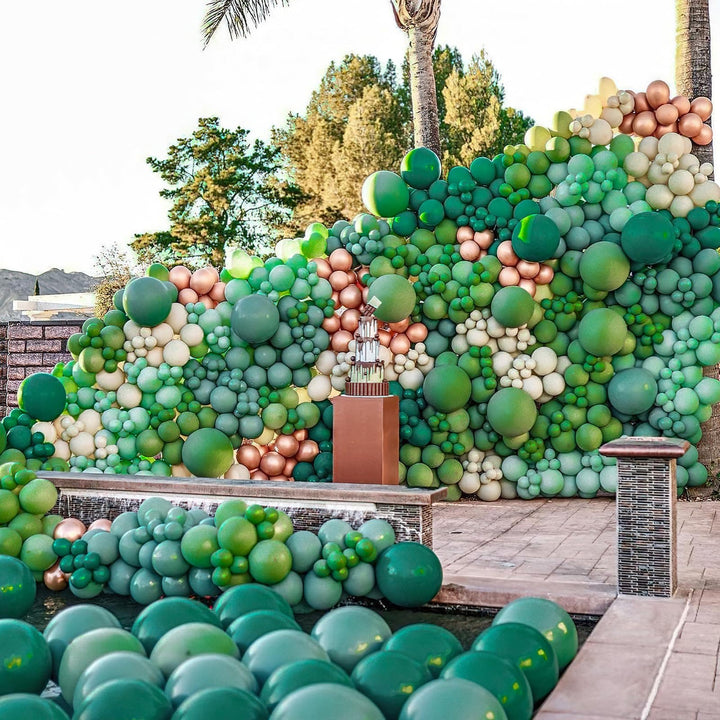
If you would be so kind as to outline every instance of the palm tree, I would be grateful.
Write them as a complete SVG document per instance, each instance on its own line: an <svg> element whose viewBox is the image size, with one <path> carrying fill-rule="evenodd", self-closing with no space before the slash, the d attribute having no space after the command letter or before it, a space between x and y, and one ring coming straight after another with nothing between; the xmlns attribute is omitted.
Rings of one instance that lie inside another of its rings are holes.
<svg viewBox="0 0 720 720"><path fill-rule="evenodd" d="M397 25L408 35L409 45L408 52L415 145L428 147L441 157L436 88L432 60L432 53L440 15L440 0L390 0ZM221 24L225 23L232 38L247 36L255 26L267 18L272 8L278 5L288 5L289 0L210 0L203 24L204 39L207 44Z"/></svg>

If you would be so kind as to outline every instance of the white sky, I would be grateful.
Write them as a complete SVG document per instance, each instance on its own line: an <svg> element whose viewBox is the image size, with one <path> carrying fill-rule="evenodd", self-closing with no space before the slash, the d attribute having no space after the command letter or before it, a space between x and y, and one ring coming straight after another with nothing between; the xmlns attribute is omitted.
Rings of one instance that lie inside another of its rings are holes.
<svg viewBox="0 0 720 720"><path fill-rule="evenodd" d="M268 138L270 127L282 124L288 112L302 112L329 63L349 53L369 54L401 64L407 37L395 26L389 0L293 0L291 7L278 7L249 39L230 42L224 28L204 52L199 31L205 7L203 0L125 0L117 4L90 0L36 0L32 3L3 1L0 5L0 135L3 143L0 176L0 267L38 274L52 267L93 272L94 256L102 245L130 243L134 233L166 229L167 204L157 194L162 184L145 162L147 155L162 157L173 140L191 134L201 116L217 115L226 127L246 126L257 137ZM674 0L605 0L598 2L563 0L492 2L485 0L444 0L437 42L458 47L466 60L484 46L500 73L506 90L506 102L546 124L554 111L582 104L585 95L596 92L599 77L610 76L622 87L639 90L656 77L673 84L674 42ZM711 13L720 12L720 0L711 0Z"/></svg>

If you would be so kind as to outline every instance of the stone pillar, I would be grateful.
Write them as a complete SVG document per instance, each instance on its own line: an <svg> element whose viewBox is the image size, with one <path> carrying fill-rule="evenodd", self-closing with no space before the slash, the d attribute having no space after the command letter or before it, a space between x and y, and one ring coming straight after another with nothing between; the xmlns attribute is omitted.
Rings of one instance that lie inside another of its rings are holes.
<svg viewBox="0 0 720 720"><path fill-rule="evenodd" d="M628 437L609 442L600 448L600 454L617 458L618 478L617 495L618 559L618 594L664 597L671 597L677 588L676 529L676 461L686 452L690 445L687 441L667 438L641 437Z"/></svg>

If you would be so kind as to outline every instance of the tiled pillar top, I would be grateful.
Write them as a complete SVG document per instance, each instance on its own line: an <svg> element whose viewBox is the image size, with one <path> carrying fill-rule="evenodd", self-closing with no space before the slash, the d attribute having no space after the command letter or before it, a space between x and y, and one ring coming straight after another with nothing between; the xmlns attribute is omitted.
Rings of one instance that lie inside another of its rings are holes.
<svg viewBox="0 0 720 720"><path fill-rule="evenodd" d="M661 437L625 437L603 444L599 450L600 454L610 457L637 458L678 458L684 455L690 447L690 443L686 440Z"/></svg>

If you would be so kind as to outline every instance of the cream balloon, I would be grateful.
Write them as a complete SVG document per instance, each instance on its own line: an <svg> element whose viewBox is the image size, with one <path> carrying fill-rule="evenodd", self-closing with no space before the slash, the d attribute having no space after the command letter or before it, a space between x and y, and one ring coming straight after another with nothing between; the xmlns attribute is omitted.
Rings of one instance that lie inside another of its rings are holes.
<svg viewBox="0 0 720 720"><path fill-rule="evenodd" d="M240 480L250 480L250 470L242 464L237 463L233 463L223 477L227 479Z"/></svg>
<svg viewBox="0 0 720 720"><path fill-rule="evenodd" d="M623 168L627 174L637 178L647 175L650 165L650 159L644 153L635 151L628 154L623 161Z"/></svg>
<svg viewBox="0 0 720 720"><path fill-rule="evenodd" d="M691 152L692 148L692 144L689 139L677 133L668 133L658 140L657 148L657 152L665 155L669 155L673 154L679 157L684 154Z"/></svg>
<svg viewBox="0 0 720 720"><path fill-rule="evenodd" d="M133 321L129 319L123 326L123 331L125 335L126 339L131 340L135 336L139 335L140 330L140 326Z"/></svg>
<svg viewBox="0 0 720 720"><path fill-rule="evenodd" d="M93 409L87 409L82 411L78 417L77 421L82 423L87 432L93 435L102 428L101 415Z"/></svg>
<svg viewBox="0 0 720 720"><path fill-rule="evenodd" d="M73 455L78 456L92 457L95 450L94 439L92 434L88 432L81 432L74 437L70 439L69 444L70 450Z"/></svg>
<svg viewBox="0 0 720 720"><path fill-rule="evenodd" d="M148 350L145 357L149 365L153 367L159 367L164 361L163 347L159 345Z"/></svg>
<svg viewBox="0 0 720 720"><path fill-rule="evenodd" d="M469 472L465 471L463 474L458 484L459 488L463 493L468 495L476 493L481 487L480 475L476 472Z"/></svg>
<svg viewBox="0 0 720 720"><path fill-rule="evenodd" d="M686 217L689 212L696 206L693 201L688 195L678 195L671 202L669 209L673 217Z"/></svg>
<svg viewBox="0 0 720 720"><path fill-rule="evenodd" d="M326 375L322 374L318 374L311 379L307 386L308 395L313 402L320 402L327 399L333 390L330 378Z"/></svg>
<svg viewBox="0 0 720 720"><path fill-rule="evenodd" d="M643 138L640 142L637 149L644 154L651 160L654 159L658 152L659 140L651 135ZM664 138L670 137L669 135L665 135Z"/></svg>
<svg viewBox="0 0 720 720"><path fill-rule="evenodd" d="M604 107L599 118L605 121L613 128L617 128L623 120L623 112L618 108L608 107Z"/></svg>
<svg viewBox="0 0 720 720"><path fill-rule="evenodd" d="M499 500L502 494L502 486L500 482L496 480L494 480L486 484L483 484L477 492L477 496L482 500L488 502L493 502Z"/></svg>
<svg viewBox="0 0 720 720"><path fill-rule="evenodd" d="M668 180L668 187L676 196L681 195L687 195L694 189L695 183L694 176L687 170L679 169L674 171Z"/></svg>
<svg viewBox="0 0 720 720"><path fill-rule="evenodd" d="M553 372L543 377L542 381L543 387L546 393L554 397L559 396L565 389L565 381L562 375L557 372Z"/></svg>
<svg viewBox="0 0 720 720"><path fill-rule="evenodd" d="M71 452L70 447L67 441L57 438L53 444L55 448L53 456L65 460L69 460L71 456Z"/></svg>
<svg viewBox="0 0 720 720"><path fill-rule="evenodd" d="M182 304L176 302L172 304L170 312L165 321L172 329L175 335L179 333L183 326L187 324L187 316L188 314L185 308Z"/></svg>
<svg viewBox="0 0 720 720"><path fill-rule="evenodd" d="M31 427L32 433L41 432L46 443L54 443L58 436L56 429L52 422L37 422Z"/></svg>
<svg viewBox="0 0 720 720"><path fill-rule="evenodd" d="M690 198L695 206L703 208L708 201L720 202L720 187L715 181L708 181L704 183L697 184L690 194Z"/></svg>
<svg viewBox="0 0 720 720"><path fill-rule="evenodd" d="M404 371L399 374L398 381L404 389L408 389L417 390L422 386L425 376L420 368L414 368L416 369Z"/></svg>
<svg viewBox="0 0 720 720"><path fill-rule="evenodd" d="M157 345L165 345L173 339L174 334L174 330L171 325L166 322L163 322L156 326L152 330L152 335L157 341Z"/></svg>
<svg viewBox="0 0 720 720"><path fill-rule="evenodd" d="M122 385L125 380L125 376L122 370L118 369L111 373L102 370L96 374L96 383L103 391L115 391Z"/></svg>
<svg viewBox="0 0 720 720"><path fill-rule="evenodd" d="M182 367L188 362L191 356L189 347L182 339L172 339L166 344L162 350L162 355L164 362L171 366Z"/></svg>
<svg viewBox="0 0 720 720"><path fill-rule="evenodd" d="M532 353L531 357L535 362L535 371L538 375L543 376L548 374L556 370L558 363L558 357L554 350L551 348L543 346L538 348Z"/></svg>
<svg viewBox="0 0 720 720"><path fill-rule="evenodd" d="M332 350L323 350L318 356L316 363L316 367L319 372L325 375L329 375L332 371L332 368L337 364L337 356Z"/></svg>
<svg viewBox="0 0 720 720"><path fill-rule="evenodd" d="M269 428L264 428L264 429L260 436L253 441L261 446L270 444L273 440L275 436L275 431Z"/></svg>
<svg viewBox="0 0 720 720"><path fill-rule="evenodd" d="M187 478L193 476L184 464L181 463L176 465L171 466L171 472L173 477L180 477Z"/></svg>
<svg viewBox="0 0 720 720"><path fill-rule="evenodd" d="M139 406L142 400L142 391L135 385L128 383L124 383L117 389L117 401L120 406L128 409Z"/></svg>
<svg viewBox="0 0 720 720"><path fill-rule="evenodd" d="M189 347L194 347L203 342L204 336L203 330L199 325L189 323L180 329L180 339Z"/></svg>
<svg viewBox="0 0 720 720"><path fill-rule="evenodd" d="M666 185L660 184L652 184L647 190L645 200L654 210L668 209L673 200L673 194Z"/></svg>

